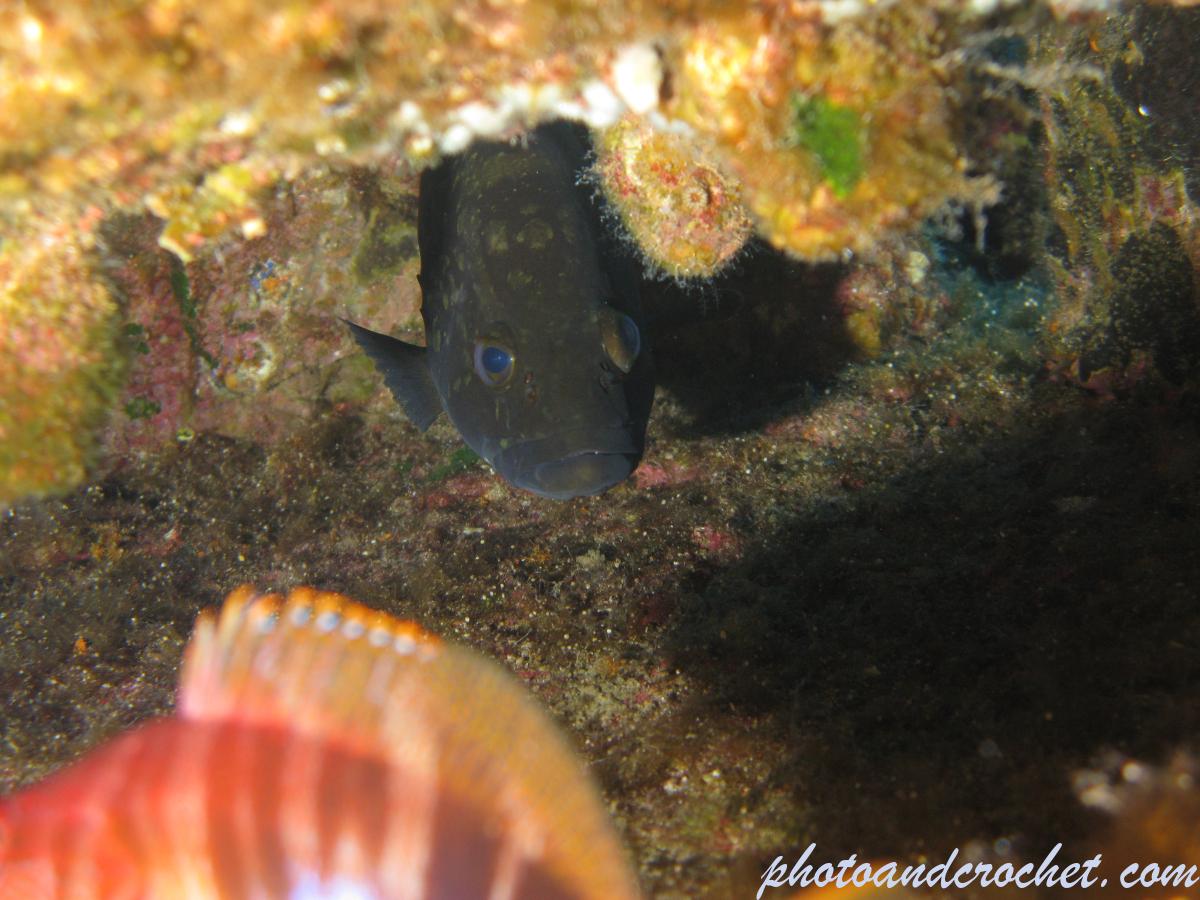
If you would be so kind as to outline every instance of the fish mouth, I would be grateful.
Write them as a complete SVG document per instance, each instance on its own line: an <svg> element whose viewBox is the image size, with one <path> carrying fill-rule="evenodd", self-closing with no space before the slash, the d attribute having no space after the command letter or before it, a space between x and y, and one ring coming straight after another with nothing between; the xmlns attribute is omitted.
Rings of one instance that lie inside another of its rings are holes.
<svg viewBox="0 0 1200 900"><path fill-rule="evenodd" d="M493 464L498 472L515 486L543 496L563 500L603 493L629 476L642 458L642 448L627 429L583 427L550 437L526 441L505 449L496 455Z"/></svg>
<svg viewBox="0 0 1200 900"><path fill-rule="evenodd" d="M627 478L639 461L641 455L585 452L574 456L541 464L523 472L511 481L515 485L543 496L564 500L576 497L600 494Z"/></svg>

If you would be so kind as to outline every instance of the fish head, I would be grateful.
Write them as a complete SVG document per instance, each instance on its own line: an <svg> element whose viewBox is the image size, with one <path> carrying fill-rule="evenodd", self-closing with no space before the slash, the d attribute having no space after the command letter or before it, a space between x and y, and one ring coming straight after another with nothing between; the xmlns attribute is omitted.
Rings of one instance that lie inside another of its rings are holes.
<svg viewBox="0 0 1200 900"><path fill-rule="evenodd" d="M534 135L540 146L521 148L503 144L481 144L464 154L455 188L455 225L437 283L443 292L434 314L425 313L431 367L446 413L466 442L514 486L557 499L599 494L625 479L641 460L654 388L653 366L637 290L636 262L607 247L569 160L551 140Z"/></svg>
<svg viewBox="0 0 1200 900"><path fill-rule="evenodd" d="M477 451L507 480L518 487L559 500L602 493L627 478L642 458L653 391L653 371L648 349L642 346L641 329L632 317L607 304L596 303L556 311L542 331L513 328L509 321L497 319L484 326L470 351L472 388L483 401L470 409L483 412L470 420L480 439ZM562 336L551 341L544 338L551 332Z"/></svg>

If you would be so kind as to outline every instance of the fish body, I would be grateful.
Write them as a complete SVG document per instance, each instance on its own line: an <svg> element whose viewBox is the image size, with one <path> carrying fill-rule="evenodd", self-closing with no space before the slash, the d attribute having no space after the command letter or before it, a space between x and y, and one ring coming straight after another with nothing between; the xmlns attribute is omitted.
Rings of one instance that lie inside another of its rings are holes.
<svg viewBox="0 0 1200 900"><path fill-rule="evenodd" d="M350 603L338 595L298 588L285 600L244 588L231 595L219 620L202 617L186 654L176 714L126 734L44 782L0 801L0 896L6 900L634 900L637 888L599 800L563 740L525 694L497 666L405 623Z"/></svg>
<svg viewBox="0 0 1200 900"><path fill-rule="evenodd" d="M575 127L562 122L540 127L518 142L479 141L421 177L418 229L426 345L425 349L347 323L412 421L424 430L443 410L468 445L514 485L542 495L562 499L601 493L629 476L642 457L654 390L654 370L638 288L638 263L602 223L601 201L583 178L586 150Z"/></svg>

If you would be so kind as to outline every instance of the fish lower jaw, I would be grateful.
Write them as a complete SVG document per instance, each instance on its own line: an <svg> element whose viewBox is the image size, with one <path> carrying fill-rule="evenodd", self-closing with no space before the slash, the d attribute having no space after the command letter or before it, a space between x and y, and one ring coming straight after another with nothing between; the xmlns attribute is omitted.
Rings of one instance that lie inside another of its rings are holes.
<svg viewBox="0 0 1200 900"><path fill-rule="evenodd" d="M640 454L586 450L582 450L565 457L532 466L510 479L515 486L543 496L563 500L603 493L629 476L640 461Z"/></svg>

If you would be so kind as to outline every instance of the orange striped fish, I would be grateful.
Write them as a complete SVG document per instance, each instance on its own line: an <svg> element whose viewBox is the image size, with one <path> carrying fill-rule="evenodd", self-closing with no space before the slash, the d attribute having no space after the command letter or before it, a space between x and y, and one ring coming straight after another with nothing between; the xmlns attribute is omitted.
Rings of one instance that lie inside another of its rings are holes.
<svg viewBox="0 0 1200 900"><path fill-rule="evenodd" d="M634 900L638 892L628 864L596 792L558 732L506 672L472 652L444 643L412 624L369 610L335 594L300 587L284 598L245 586L229 595L219 619L202 613L185 655L176 713L115 740L42 783L0 801L0 897L4 900Z"/></svg>

